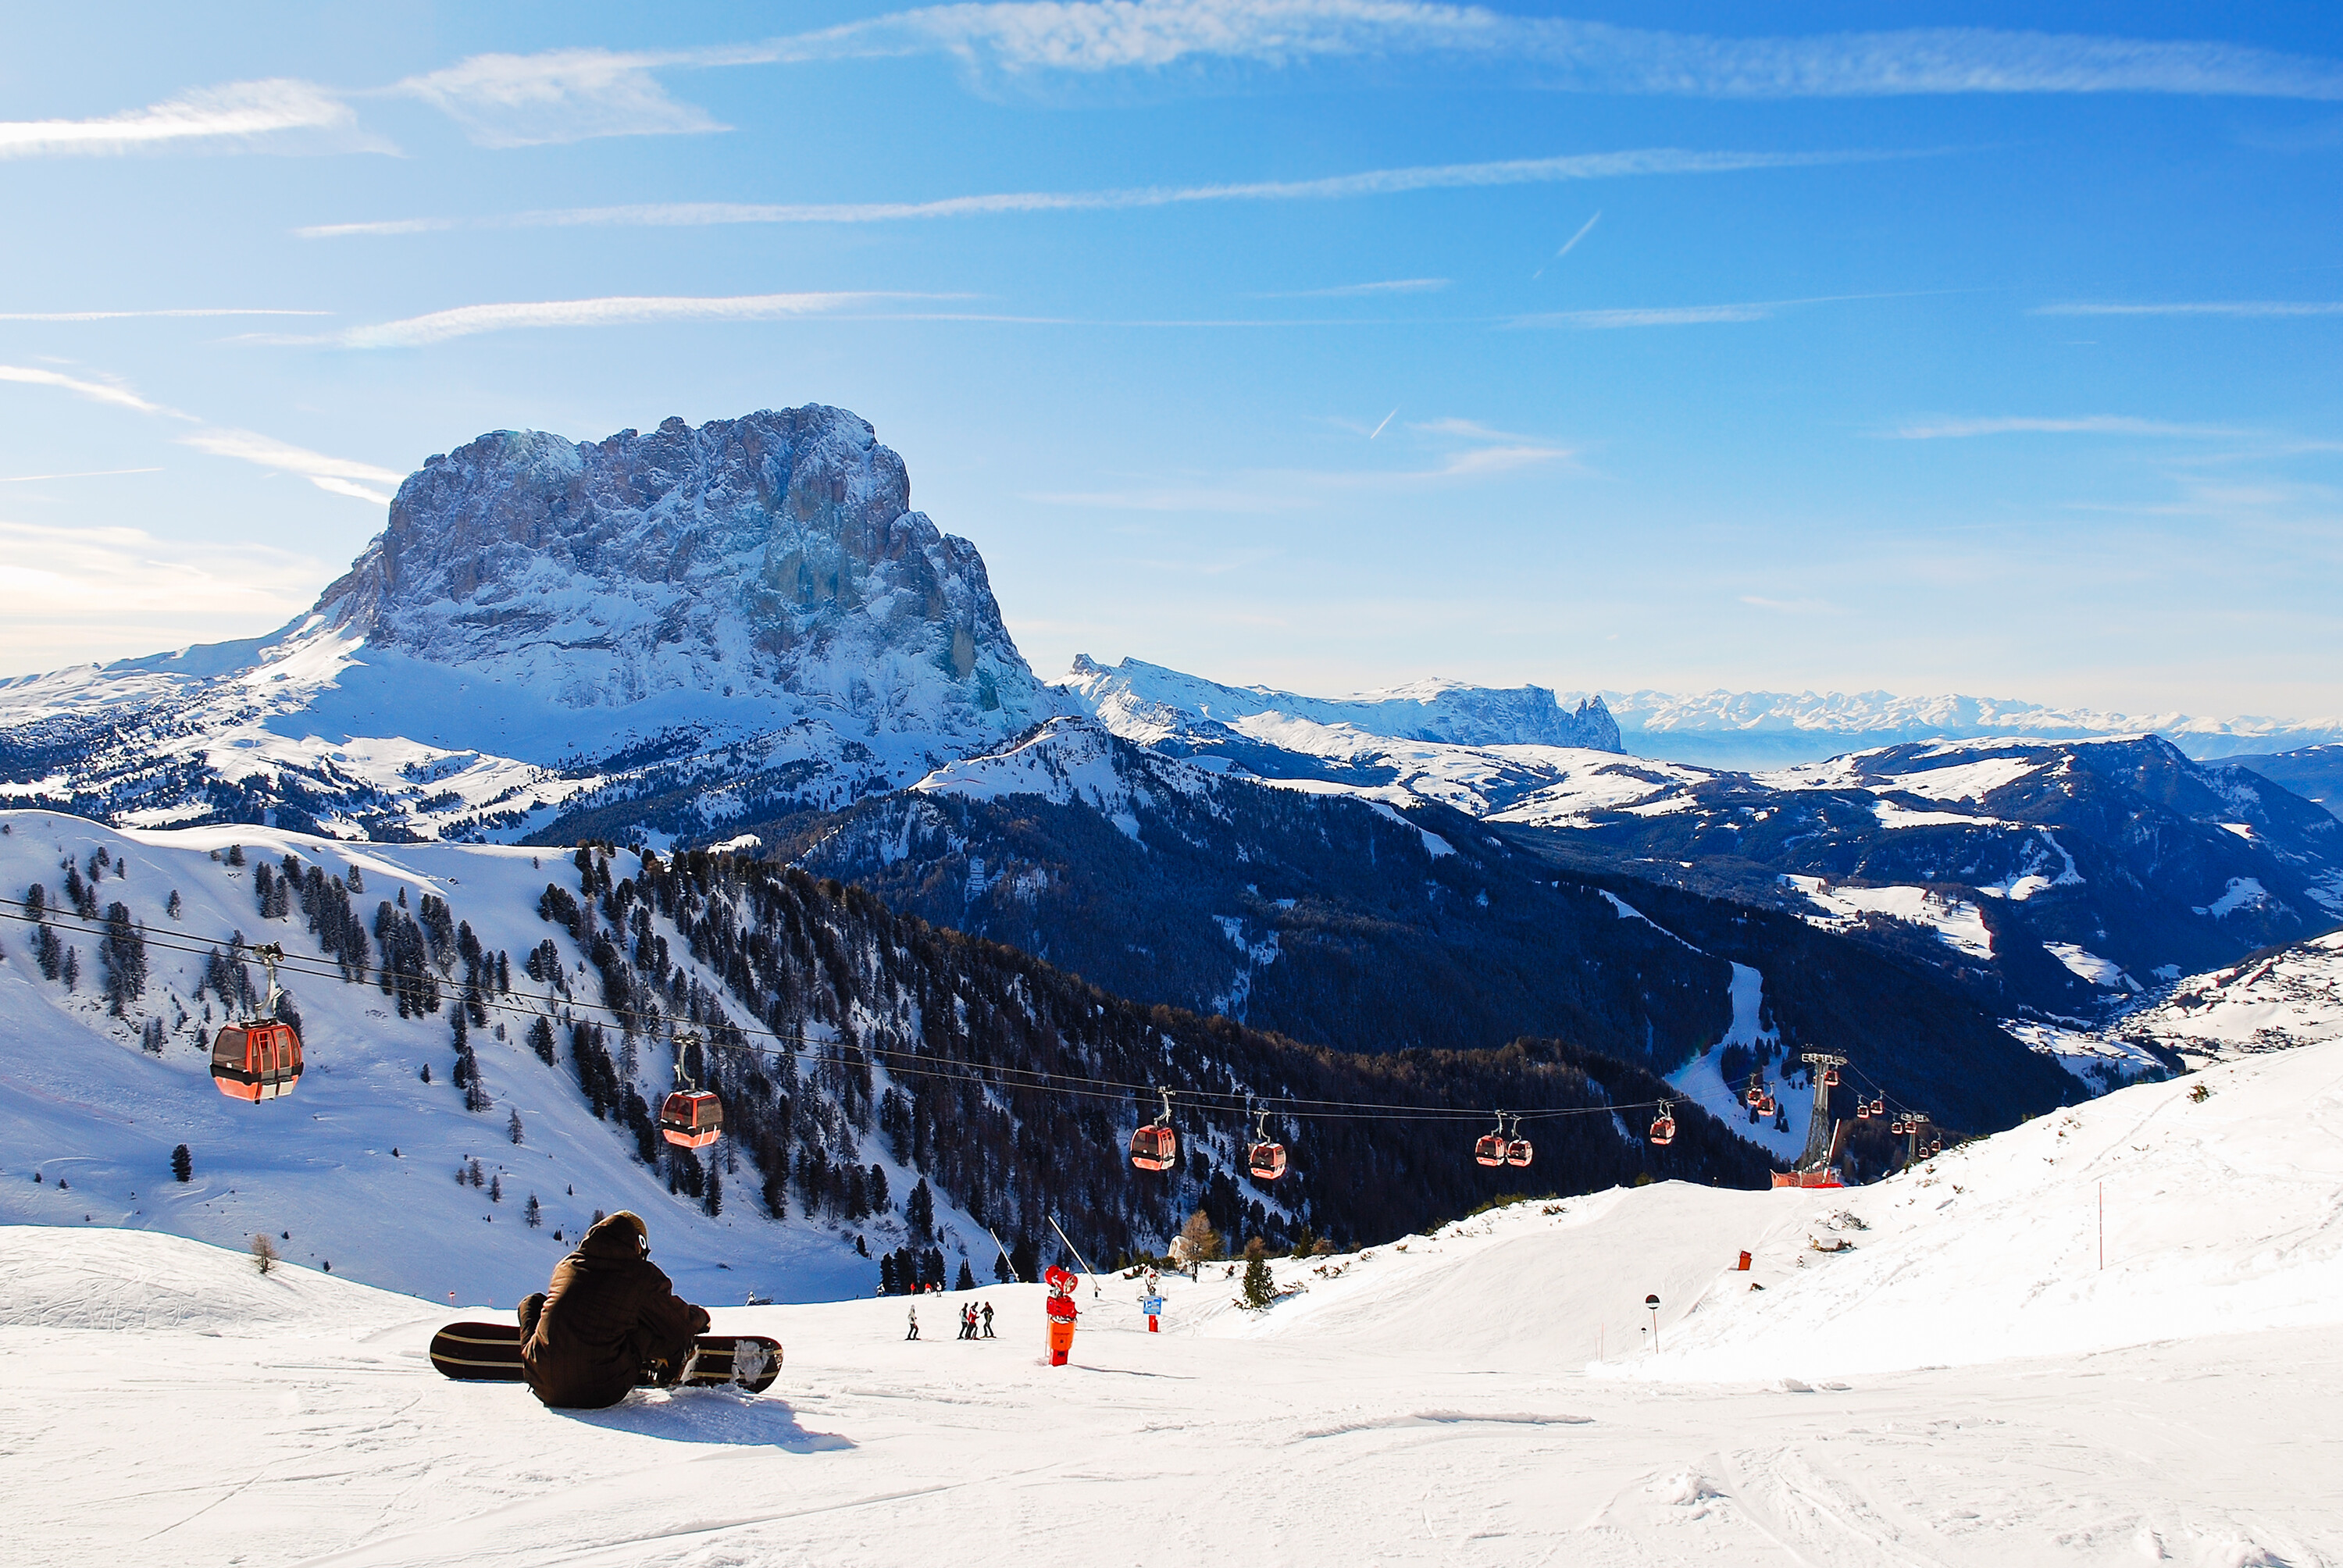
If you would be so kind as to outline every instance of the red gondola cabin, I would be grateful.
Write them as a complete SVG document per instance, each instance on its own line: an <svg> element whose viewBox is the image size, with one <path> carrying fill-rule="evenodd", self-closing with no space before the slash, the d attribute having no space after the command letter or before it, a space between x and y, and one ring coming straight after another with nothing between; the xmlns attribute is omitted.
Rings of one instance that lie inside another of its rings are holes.
<svg viewBox="0 0 2343 1568"><path fill-rule="evenodd" d="M1656 1146L1666 1146L1671 1144L1675 1135L1675 1124L1672 1116L1664 1114L1653 1122L1650 1133L1650 1142Z"/></svg>
<svg viewBox="0 0 2343 1568"><path fill-rule="evenodd" d="M1263 1141L1252 1144L1248 1151L1248 1171L1255 1180L1265 1181L1276 1180L1283 1174L1287 1167L1287 1155L1283 1144Z"/></svg>
<svg viewBox="0 0 2343 1568"><path fill-rule="evenodd" d="M216 1033L209 1070L222 1094L253 1102L290 1095L298 1081L303 1068L302 1045L293 1026L283 1022L254 1021L225 1026Z"/></svg>
<svg viewBox="0 0 2343 1568"><path fill-rule="evenodd" d="M1481 1137L1475 1144L1474 1154L1475 1162L1486 1167L1497 1167L1505 1164L1506 1140L1502 1134L1491 1133Z"/></svg>
<svg viewBox="0 0 2343 1568"><path fill-rule="evenodd" d="M713 1143L721 1135L723 1117L719 1097L706 1091L678 1091L668 1095L659 1112L659 1126L668 1142L683 1148L699 1149Z"/></svg>
<svg viewBox="0 0 2343 1568"><path fill-rule="evenodd" d="M1504 1146L1504 1164L1513 1167L1528 1167L1533 1161L1533 1146L1527 1139L1514 1138Z"/></svg>
<svg viewBox="0 0 2343 1568"><path fill-rule="evenodd" d="M1152 1171L1166 1171L1177 1162L1177 1138L1173 1129L1162 1124L1149 1124L1135 1131L1130 1143L1130 1160L1136 1168Z"/></svg>

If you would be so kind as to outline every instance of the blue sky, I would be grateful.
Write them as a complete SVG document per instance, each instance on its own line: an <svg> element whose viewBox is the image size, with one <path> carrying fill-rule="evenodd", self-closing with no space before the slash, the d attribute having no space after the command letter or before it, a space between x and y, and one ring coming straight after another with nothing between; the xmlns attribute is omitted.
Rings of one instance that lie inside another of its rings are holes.
<svg viewBox="0 0 2343 1568"><path fill-rule="evenodd" d="M1368 0L1123 5L682 6L55 7L11 18L0 89L0 674L265 631L305 606L379 528L399 476L485 429L531 426L578 437L818 400L856 409L908 460L918 506L982 548L1010 624L1039 670L1130 654L1219 678L1333 692L1426 676L1586 688L1956 690L2147 712L2342 714L2343 18L2331 9L2091 5L1473 7Z"/></svg>

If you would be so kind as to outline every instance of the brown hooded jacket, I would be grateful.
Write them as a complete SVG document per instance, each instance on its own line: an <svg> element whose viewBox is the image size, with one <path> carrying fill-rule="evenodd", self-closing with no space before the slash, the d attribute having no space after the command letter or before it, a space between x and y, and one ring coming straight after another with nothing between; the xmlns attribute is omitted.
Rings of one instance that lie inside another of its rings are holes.
<svg viewBox="0 0 2343 1568"><path fill-rule="evenodd" d="M705 1310L676 1297L668 1276L648 1260L647 1231L639 1217L623 1211L596 1223L556 1269L534 1324L528 1324L521 1353L528 1382L543 1404L570 1408L605 1408L622 1400L646 1368L658 1366L663 1385L679 1376L693 1349L695 1337L707 1332L711 1322Z"/></svg>

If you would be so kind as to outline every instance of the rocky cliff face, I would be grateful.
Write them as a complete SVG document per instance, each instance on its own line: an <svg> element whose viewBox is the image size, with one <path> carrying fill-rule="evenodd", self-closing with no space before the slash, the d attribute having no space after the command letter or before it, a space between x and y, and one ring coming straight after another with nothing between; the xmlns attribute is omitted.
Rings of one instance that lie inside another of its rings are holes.
<svg viewBox="0 0 2343 1568"><path fill-rule="evenodd" d="M496 432L429 461L399 487L387 528L308 613L273 637L34 678L0 688L0 794L128 826L264 819L345 837L511 838L553 830L701 837L748 812L840 806L867 792L904 786L953 758L999 743L1063 705L1034 678L1002 622L978 550L911 509L906 466L852 413L814 405L690 427L679 419L584 445L540 432Z"/></svg>
<svg viewBox="0 0 2343 1568"><path fill-rule="evenodd" d="M387 530L321 598L317 613L377 647L442 665L489 666L570 708L618 708L672 691L807 697L894 729L908 722L957 735L993 737L1025 723L1036 709L1036 683L1001 621L979 552L910 508L908 470L865 421L840 409L814 406L692 427L672 417L647 437L629 429L594 444L534 432L497 432L429 461L398 489Z"/></svg>

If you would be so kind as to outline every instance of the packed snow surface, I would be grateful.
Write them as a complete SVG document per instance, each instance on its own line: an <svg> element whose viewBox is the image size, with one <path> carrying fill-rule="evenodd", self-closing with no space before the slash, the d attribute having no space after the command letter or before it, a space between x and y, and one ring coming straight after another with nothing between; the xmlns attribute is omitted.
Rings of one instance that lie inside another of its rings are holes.
<svg viewBox="0 0 2343 1568"><path fill-rule="evenodd" d="M0 1229L1 1446L11 1483L7 1559L25 1568L120 1561L251 1564L1031 1563L1075 1551L1153 1563L1222 1561L1232 1548L1266 1563L1557 1563L2333 1564L2343 1562L2343 1043L2262 1056L2050 1116L1865 1190L1746 1193L1671 1184L1516 1205L1360 1252L1276 1263L1276 1304L1246 1312L1225 1265L1164 1281L1165 1332L1146 1334L1136 1279L1086 1278L1072 1366L1043 1365L1040 1292L1030 1285L920 1298L914 1342L903 1297L716 1311L719 1331L768 1332L788 1347L772 1392L640 1392L608 1412L551 1412L515 1387L445 1382L423 1360L429 1332L451 1316L495 1316L494 1304L437 1305L287 1266L262 1279L244 1255L175 1237L79 1224ZM1000 1339L955 1342L958 1309L990 1301Z"/></svg>

